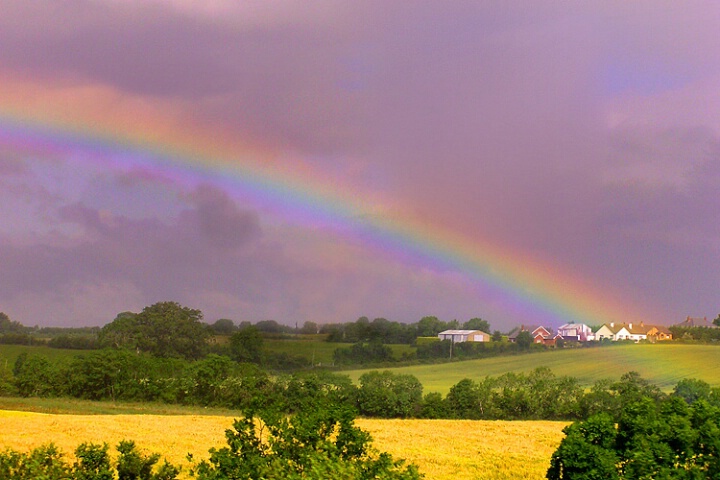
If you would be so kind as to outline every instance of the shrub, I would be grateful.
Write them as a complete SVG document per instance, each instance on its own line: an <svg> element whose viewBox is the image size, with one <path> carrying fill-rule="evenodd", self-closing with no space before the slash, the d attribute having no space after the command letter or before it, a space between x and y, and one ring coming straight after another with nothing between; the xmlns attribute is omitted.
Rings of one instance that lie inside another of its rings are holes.
<svg viewBox="0 0 720 480"><path fill-rule="evenodd" d="M393 480L410 480L422 478L414 465L404 465L403 461L394 460L390 454L374 452L369 445L370 435L354 425L354 415L349 409L341 407L313 408L289 417L266 409L258 414L249 411L245 417L234 422L233 429L226 432L227 447L210 450L210 459L197 465L192 473L200 480L251 479L282 478L287 479L321 479L325 478L367 480L379 478Z"/></svg>

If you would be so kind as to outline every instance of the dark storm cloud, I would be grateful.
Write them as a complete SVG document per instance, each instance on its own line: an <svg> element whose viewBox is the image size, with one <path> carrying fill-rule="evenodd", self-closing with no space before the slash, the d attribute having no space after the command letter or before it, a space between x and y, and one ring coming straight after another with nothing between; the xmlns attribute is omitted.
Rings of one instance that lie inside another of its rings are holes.
<svg viewBox="0 0 720 480"><path fill-rule="evenodd" d="M151 297L162 293L170 295L207 281L213 275L212 271L223 263L230 265L243 257L236 252L261 237L261 232L256 214L239 208L220 192L208 187L202 187L189 197L195 202L194 207L181 213L176 222L168 224L156 219L133 220L123 217L117 217L81 204L74 204L60 208L59 219L81 228L85 235L79 240L57 240L35 245L3 245L1 270L8 281L3 283L2 296L6 298L24 291L50 291L69 281L90 282L102 279L130 280Z"/></svg>

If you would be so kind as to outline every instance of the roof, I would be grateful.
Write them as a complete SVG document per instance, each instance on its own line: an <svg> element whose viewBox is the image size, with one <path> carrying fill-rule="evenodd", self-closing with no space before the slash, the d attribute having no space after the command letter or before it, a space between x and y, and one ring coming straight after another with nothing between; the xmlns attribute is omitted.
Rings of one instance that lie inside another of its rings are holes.
<svg viewBox="0 0 720 480"><path fill-rule="evenodd" d="M444 330L446 331L439 332L438 336L439 335L467 335L475 333L482 333L486 335L490 335L486 333L479 330Z"/></svg>
<svg viewBox="0 0 720 480"><path fill-rule="evenodd" d="M616 335L623 328L633 335L647 335L651 330L655 329L659 332L670 334L670 330L666 327L662 325L646 324L644 322L636 323L624 323L606 324L602 325Z"/></svg>
<svg viewBox="0 0 720 480"><path fill-rule="evenodd" d="M676 325L682 327L717 327L712 321L708 321L707 317L692 317L688 316L685 321L682 322Z"/></svg>
<svg viewBox="0 0 720 480"><path fill-rule="evenodd" d="M537 329L542 329L549 333L549 337L547 336L542 336L545 338L552 338L552 329L545 327L541 325L521 325L520 327L516 327L509 332L508 338L511 339L517 338L518 334L521 332L526 331L533 335Z"/></svg>
<svg viewBox="0 0 720 480"><path fill-rule="evenodd" d="M590 328L586 325L582 323L577 323L571 322L558 327L558 330L570 329L577 328L584 329L588 329Z"/></svg>

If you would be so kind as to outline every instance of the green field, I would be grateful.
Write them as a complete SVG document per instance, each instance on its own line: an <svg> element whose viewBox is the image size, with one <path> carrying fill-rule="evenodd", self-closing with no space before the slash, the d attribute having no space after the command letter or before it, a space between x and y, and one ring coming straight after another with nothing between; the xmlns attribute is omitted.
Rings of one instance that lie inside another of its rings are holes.
<svg viewBox="0 0 720 480"><path fill-rule="evenodd" d="M84 352L81 350L76 350L52 348L45 346L6 345L0 345L0 367L9 367L11 370L16 359L21 353L26 352L30 355L34 354L43 356L54 362L68 362L75 356Z"/></svg>
<svg viewBox="0 0 720 480"><path fill-rule="evenodd" d="M333 355L335 350L339 348L350 348L353 344L345 343L332 343L317 339L316 336L309 336L303 339L304 335L297 338L289 339L274 339L270 338L264 340L264 345L267 350L276 353L285 353L289 355L302 355L316 365L328 366L333 365ZM407 345L388 345L392 350L395 357L400 358L403 353L411 353L415 351L414 347Z"/></svg>
<svg viewBox="0 0 720 480"><path fill-rule="evenodd" d="M638 371L642 377L668 391L682 378L695 378L703 380L714 386L720 386L720 347L708 345L666 344L633 344L604 347L570 349L440 364L390 368L395 373L403 373L415 375L424 386L424 391L446 394L450 388L464 378L479 380L489 376L498 376L508 372L527 373L538 367L549 367L557 376L571 376L579 379L582 384L588 386L601 379L607 378L615 380L628 371ZM361 375L369 370L345 371L356 384Z"/></svg>

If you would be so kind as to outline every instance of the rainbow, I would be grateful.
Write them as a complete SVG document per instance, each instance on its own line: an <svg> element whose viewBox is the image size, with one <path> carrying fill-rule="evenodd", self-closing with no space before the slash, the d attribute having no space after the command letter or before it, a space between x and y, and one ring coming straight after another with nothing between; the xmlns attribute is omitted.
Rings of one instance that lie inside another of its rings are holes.
<svg viewBox="0 0 720 480"><path fill-rule="evenodd" d="M388 251L418 257L435 267L463 273L481 285L481 290L501 299L502 304L525 316L556 324L574 321L596 325L611 321L629 321L644 317L631 307L621 304L611 295L603 295L582 279L553 265L479 238L468 238L454 231L426 225L420 219L404 216L396 221L389 221L383 216L366 216L368 206L357 199L346 185L334 186L329 177L305 167L289 169L286 162L278 162L276 152L237 142L216 134L198 133L197 128L176 123L133 122L123 116L103 119L99 113L87 114L82 108L59 115L17 104L0 107L0 146L18 150L58 152L83 151L96 161L135 163L139 167L170 173L181 179L208 180L269 204L292 220L302 223L320 222L332 226L339 232Z"/></svg>

